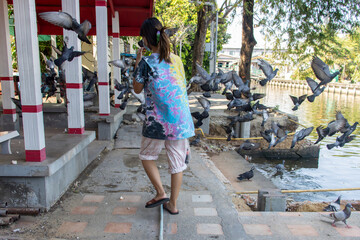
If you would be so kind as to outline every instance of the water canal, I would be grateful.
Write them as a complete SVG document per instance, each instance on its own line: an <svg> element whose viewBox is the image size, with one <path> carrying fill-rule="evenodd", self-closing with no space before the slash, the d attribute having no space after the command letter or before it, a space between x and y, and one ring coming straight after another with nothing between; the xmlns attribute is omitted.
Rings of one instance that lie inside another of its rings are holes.
<svg viewBox="0 0 360 240"><path fill-rule="evenodd" d="M320 155L318 161L308 159L294 160L285 159L285 165L286 171L281 175L275 174L274 166L283 161L268 161L264 159L252 159L256 164L257 169L263 173L268 178L270 178L275 185L282 189L309 189L332 188L349 188L360 187L360 126L353 134L359 135L353 141L340 148L327 149L326 144L333 143L339 134L329 137L320 142ZM281 111L295 115L299 118L299 122L307 127L314 126L314 129L320 125L326 126L328 122L334 120L336 111L340 109L351 125L356 121L360 121L360 96L324 93L315 99L313 103L306 101L301 105L297 111L291 111L293 105L289 95L299 96L308 93L304 90L287 88L275 86L268 86L264 87L258 86L256 92L266 93L266 97L262 101L263 104L274 107L278 105ZM353 200L360 200L360 191L344 191L342 192L308 193L294 194L290 195L297 201L328 201L335 200L338 195L342 195L342 199ZM317 138L316 130L307 138L315 142Z"/></svg>

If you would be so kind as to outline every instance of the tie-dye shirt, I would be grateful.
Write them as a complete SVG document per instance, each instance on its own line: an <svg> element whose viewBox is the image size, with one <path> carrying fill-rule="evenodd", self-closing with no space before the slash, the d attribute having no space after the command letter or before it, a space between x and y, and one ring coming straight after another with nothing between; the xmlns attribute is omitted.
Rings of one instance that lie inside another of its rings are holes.
<svg viewBox="0 0 360 240"><path fill-rule="evenodd" d="M146 116L142 132L143 136L149 138L167 140L176 140L188 138L194 136L194 125L191 116L186 88L186 82L183 64L180 58L173 54L170 55L171 63L163 61L159 63L159 54L155 53L148 57L143 57L134 73L135 81L144 84L144 90L146 106Z"/></svg>

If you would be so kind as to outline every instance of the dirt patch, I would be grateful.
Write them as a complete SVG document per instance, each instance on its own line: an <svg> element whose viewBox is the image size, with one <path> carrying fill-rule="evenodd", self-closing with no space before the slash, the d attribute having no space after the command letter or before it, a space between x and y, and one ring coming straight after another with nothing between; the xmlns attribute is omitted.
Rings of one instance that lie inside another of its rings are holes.
<svg viewBox="0 0 360 240"><path fill-rule="evenodd" d="M324 208L330 204L330 202L314 202L306 201L304 202L296 202L288 204L287 209L287 211L296 212L322 212ZM354 208L359 211L360 209L360 201L341 201L340 209L344 209L344 208L347 203L351 203Z"/></svg>

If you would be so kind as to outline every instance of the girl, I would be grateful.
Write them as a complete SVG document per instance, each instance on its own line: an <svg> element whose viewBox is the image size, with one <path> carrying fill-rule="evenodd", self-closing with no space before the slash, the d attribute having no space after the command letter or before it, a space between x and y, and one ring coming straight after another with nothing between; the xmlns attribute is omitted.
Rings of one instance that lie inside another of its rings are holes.
<svg viewBox="0 0 360 240"><path fill-rule="evenodd" d="M146 105L146 118L143 126L142 135L143 135L139 157L147 174L157 193L155 197L146 203L146 208L151 208L164 204L164 209L171 214L178 214L177 204L177 200L182 182L182 173L186 168L185 160L189 157L190 151L188 138L194 136L194 126L190 112L188 99L186 89L186 82L183 65L179 57L170 53L170 43L164 28L158 19L154 18L149 18L144 21L141 27L140 34L143 39L144 47L153 53L148 57L142 57L143 47L137 52L136 67L133 84L135 93L139 93L144 89ZM163 188L158 169L155 162L164 145L167 153L169 168L171 175L171 194L169 199Z"/></svg>

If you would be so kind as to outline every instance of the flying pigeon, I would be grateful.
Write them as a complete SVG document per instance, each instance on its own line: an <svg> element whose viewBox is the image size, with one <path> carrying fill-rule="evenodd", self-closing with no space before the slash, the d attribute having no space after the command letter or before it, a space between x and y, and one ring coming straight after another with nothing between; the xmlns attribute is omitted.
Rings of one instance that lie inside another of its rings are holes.
<svg viewBox="0 0 360 240"><path fill-rule="evenodd" d="M273 145L274 147L279 143L283 142L287 137L287 135L288 131L286 129L285 131L279 127L279 126L276 122L272 122L271 127L277 138L276 137L276 141L274 145Z"/></svg>
<svg viewBox="0 0 360 240"><path fill-rule="evenodd" d="M340 205L341 195L340 195L335 202L330 203L330 204L323 209L323 211L329 211L336 212L340 210Z"/></svg>
<svg viewBox="0 0 360 240"><path fill-rule="evenodd" d="M260 68L263 72L266 77L266 78L260 81L260 85L263 86L265 86L267 82L273 79L276 75L278 71L278 69L273 70L272 66L266 61L262 59L259 59L259 63L258 63Z"/></svg>
<svg viewBox="0 0 360 240"><path fill-rule="evenodd" d="M307 97L307 98L309 102L313 102L315 98L316 97L320 95L325 89L325 87L319 88L318 87L318 83L317 83L312 79L308 77L307 76L306 80L310 88L313 93L314 94Z"/></svg>
<svg viewBox="0 0 360 240"><path fill-rule="evenodd" d="M317 78L321 81L318 85L314 90L315 92L321 85L325 85L331 82L331 81L341 72L337 71L331 74L329 68L330 67L321 60L321 59L316 56L314 56L312 60L311 65L313 71Z"/></svg>
<svg viewBox="0 0 360 240"><path fill-rule="evenodd" d="M264 127L265 124L269 117L269 115L267 111L268 110L263 109L262 111L262 115L263 119L261 126Z"/></svg>
<svg viewBox="0 0 360 240"><path fill-rule="evenodd" d="M298 110L298 108L305 99L306 99L307 95L306 93L305 95L299 96L301 97L291 96L290 94L290 97L295 106L291 109L294 111Z"/></svg>
<svg viewBox="0 0 360 240"><path fill-rule="evenodd" d="M108 62L110 64L121 69L127 71L125 70L129 69L132 63L132 60L130 58L126 58L122 60L122 59L113 60Z"/></svg>
<svg viewBox="0 0 360 240"><path fill-rule="evenodd" d="M86 19L83 23L79 24L75 18L74 18L69 14L65 12L57 12L53 11L55 12L45 12L39 13L39 16L43 19L53 24L64 28L67 30L71 30L77 33L80 40L85 42L89 44L92 44L86 36L89 31L91 28L91 23L87 20Z"/></svg>
<svg viewBox="0 0 360 240"><path fill-rule="evenodd" d="M334 147L338 147L337 146L343 147L345 144L350 142L355 139L356 136L354 135L346 136L345 133L343 135L339 136L336 138L336 142L332 144L328 144L326 145L329 150L330 150Z"/></svg>
<svg viewBox="0 0 360 240"><path fill-rule="evenodd" d="M249 180L254 176L254 172L252 171L256 168L253 166L250 170L241 174L238 174L240 175L236 178L241 181L242 180L246 179Z"/></svg>
<svg viewBox="0 0 360 240"><path fill-rule="evenodd" d="M316 142L314 143L317 144L319 142L328 135L329 131L329 129L324 127L325 126L321 126L320 124L320 126L316 128L317 134L318 134L318 138Z"/></svg>
<svg viewBox="0 0 360 240"><path fill-rule="evenodd" d="M347 203L345 207L342 211L331 213L328 215L320 215L326 217L330 219L334 220L332 224L333 227L336 227L335 223L339 221L340 221L344 222L347 228L351 228L346 222L346 221L351 215L351 208L355 210L355 208L349 203Z"/></svg>
<svg viewBox="0 0 360 240"><path fill-rule="evenodd" d="M18 107L21 111L22 109L21 99L19 98L20 99L12 98L11 97L12 102L17 106L15 107Z"/></svg>
<svg viewBox="0 0 360 240"><path fill-rule="evenodd" d="M56 65L60 68L62 65L66 60L70 62L76 57L83 55L86 52L82 51L74 51L74 47L73 46L69 48L68 48L66 43L64 41L64 46L62 50L61 55L58 59L54 60L55 65Z"/></svg>
<svg viewBox="0 0 360 240"><path fill-rule="evenodd" d="M298 142L302 140L307 136L310 135L313 130L314 127L308 127L310 128L305 128L295 133L292 140L291 148L293 148L295 146L296 142Z"/></svg>
<svg viewBox="0 0 360 240"><path fill-rule="evenodd" d="M336 114L336 120L331 121L327 126L328 135L331 136L340 131L340 132L344 132L343 133L347 131L347 127L346 127L348 124L347 118L346 120L345 118L339 110Z"/></svg>
<svg viewBox="0 0 360 240"><path fill-rule="evenodd" d="M41 52L40 52L42 56L44 61L46 64L47 69L50 71L51 75L56 75L55 66L53 58L51 56L49 59Z"/></svg>

